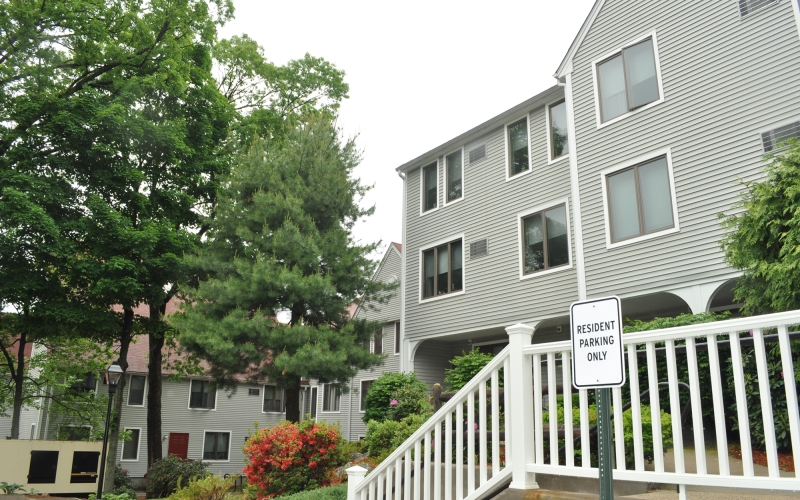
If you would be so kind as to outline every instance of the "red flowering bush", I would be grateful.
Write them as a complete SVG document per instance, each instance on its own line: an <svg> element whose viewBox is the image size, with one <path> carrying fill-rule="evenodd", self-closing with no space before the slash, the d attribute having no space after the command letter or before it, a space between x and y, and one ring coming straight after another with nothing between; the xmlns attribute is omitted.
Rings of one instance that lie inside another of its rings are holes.
<svg viewBox="0 0 800 500"><path fill-rule="evenodd" d="M273 427L260 430L251 435L244 447L247 465L243 470L258 499L269 499L278 495L295 493L330 485L335 482L333 472L346 461L339 443L341 438L337 427L311 420L307 420L300 423L282 422Z"/></svg>

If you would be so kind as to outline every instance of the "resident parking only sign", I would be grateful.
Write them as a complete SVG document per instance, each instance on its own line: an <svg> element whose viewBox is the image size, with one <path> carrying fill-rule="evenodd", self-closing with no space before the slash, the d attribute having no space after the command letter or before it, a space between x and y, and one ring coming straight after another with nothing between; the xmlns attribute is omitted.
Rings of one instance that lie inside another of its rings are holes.
<svg viewBox="0 0 800 500"><path fill-rule="evenodd" d="M570 310L572 350L573 386L578 389L620 387L625 383L620 299L616 297L605 298L576 302L571 305Z"/></svg>

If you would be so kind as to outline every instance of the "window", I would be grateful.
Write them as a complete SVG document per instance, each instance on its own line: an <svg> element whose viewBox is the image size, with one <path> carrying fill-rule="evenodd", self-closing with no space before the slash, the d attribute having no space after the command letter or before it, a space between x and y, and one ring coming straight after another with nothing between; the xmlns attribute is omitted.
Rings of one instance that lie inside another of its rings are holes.
<svg viewBox="0 0 800 500"><path fill-rule="evenodd" d="M191 382L189 408L208 409L214 409L216 400L216 390L211 381L193 380Z"/></svg>
<svg viewBox="0 0 800 500"><path fill-rule="evenodd" d="M446 177L447 195L446 200L449 203L462 198L463 194L463 164L462 151L459 150L446 156Z"/></svg>
<svg viewBox="0 0 800 500"><path fill-rule="evenodd" d="M566 102L563 100L550 106L548 115L549 123L549 131L550 161L555 160L561 157L569 154L567 115Z"/></svg>
<svg viewBox="0 0 800 500"><path fill-rule="evenodd" d="M218 460L227 461L229 458L229 454L230 432L210 432L206 431L204 437L203 456L203 460Z"/></svg>
<svg viewBox="0 0 800 500"><path fill-rule="evenodd" d="M83 380L76 382L71 385L71 389L75 395L79 394L91 392L96 391L97 385L97 375L92 373L87 373Z"/></svg>
<svg viewBox="0 0 800 500"><path fill-rule="evenodd" d="M281 412L285 411L284 402L284 393L283 389L280 389L275 386L265 385L264 387L263 412Z"/></svg>
<svg viewBox="0 0 800 500"><path fill-rule="evenodd" d="M383 354L383 350L382 327L375 332L373 340L373 354Z"/></svg>
<svg viewBox="0 0 800 500"><path fill-rule="evenodd" d="M128 393L128 406L144 406L144 397L146 377L142 375L131 375L130 377Z"/></svg>
<svg viewBox="0 0 800 500"><path fill-rule="evenodd" d="M637 109L645 105L659 100L661 96L658 71L654 47L654 34L644 40L627 47L596 65L596 75L599 94L600 116L600 122L603 123Z"/></svg>
<svg viewBox="0 0 800 500"><path fill-rule="evenodd" d="M551 208L521 217L522 245L522 274L525 275L570 264L570 252L566 203Z"/></svg>
<svg viewBox="0 0 800 500"><path fill-rule="evenodd" d="M62 440L75 441L88 441L91 439L92 429L90 426L79 426L67 425L59 429L58 438Z"/></svg>
<svg viewBox="0 0 800 500"><path fill-rule="evenodd" d="M394 343L394 354L397 354L396 355L400 354L400 342L401 344L400 337L401 331L400 326L400 322L396 322L395 324Z"/></svg>
<svg viewBox="0 0 800 500"><path fill-rule="evenodd" d="M507 131L508 169L508 178L529 170L529 166L528 126L527 117L526 117L506 127Z"/></svg>
<svg viewBox="0 0 800 500"><path fill-rule="evenodd" d="M140 436L141 430L137 428L132 428L128 429L131 435L131 440L123 442L122 456L121 460L138 461Z"/></svg>
<svg viewBox="0 0 800 500"><path fill-rule="evenodd" d="M422 211L425 212L436 208L438 204L438 194L437 190L438 186L438 164L435 162L422 169L422 197L423 207Z"/></svg>
<svg viewBox="0 0 800 500"><path fill-rule="evenodd" d="M743 18L767 6L772 4L777 3L778 0L739 0L739 4L740 16Z"/></svg>
<svg viewBox="0 0 800 500"><path fill-rule="evenodd" d="M462 247L462 241L459 239L428 250L423 252L423 299L463 290Z"/></svg>
<svg viewBox="0 0 800 500"><path fill-rule="evenodd" d="M260 389L256 388L249 388L248 391L248 395L251 396L260 396Z"/></svg>
<svg viewBox="0 0 800 500"><path fill-rule="evenodd" d="M360 411L363 412L366 410L366 396L374 380L362 380L360 384Z"/></svg>
<svg viewBox="0 0 800 500"><path fill-rule="evenodd" d="M322 412L338 412L340 405L340 389L332 384L325 384L323 388L323 403Z"/></svg>
<svg viewBox="0 0 800 500"><path fill-rule="evenodd" d="M667 156L662 156L607 174L605 179L609 217L610 241L613 243L675 227L675 220L670 170Z"/></svg>
<svg viewBox="0 0 800 500"><path fill-rule="evenodd" d="M783 141L793 138L800 139L800 121L795 121L768 131L761 134L764 153L770 152L777 148L781 148L783 144Z"/></svg>

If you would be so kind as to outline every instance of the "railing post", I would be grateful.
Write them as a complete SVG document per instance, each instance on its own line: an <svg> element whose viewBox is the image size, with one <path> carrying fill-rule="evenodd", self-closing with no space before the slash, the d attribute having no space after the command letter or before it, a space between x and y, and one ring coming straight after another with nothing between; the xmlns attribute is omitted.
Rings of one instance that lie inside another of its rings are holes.
<svg viewBox="0 0 800 500"><path fill-rule="evenodd" d="M356 489L361 483L365 478L367 470L359 466L354 466L345 470L348 476L348 487L347 500L356 500Z"/></svg>
<svg viewBox="0 0 800 500"><path fill-rule="evenodd" d="M510 373L504 376L504 389L509 392L509 400L510 408L506 409L507 420L510 416L510 427L507 422L506 441L513 441L511 452L512 481L509 488L514 489L537 489L538 485L535 480L535 474L527 472L527 463L534 463L534 442L532 363L531 357L523 354L523 348L531 344L534 327L522 324L518 324L505 328L509 338L509 355Z"/></svg>

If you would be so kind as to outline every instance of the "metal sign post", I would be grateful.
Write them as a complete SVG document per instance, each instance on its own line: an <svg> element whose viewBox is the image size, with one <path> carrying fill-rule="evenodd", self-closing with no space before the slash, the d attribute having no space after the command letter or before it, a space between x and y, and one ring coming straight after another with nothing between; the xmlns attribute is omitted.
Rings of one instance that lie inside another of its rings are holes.
<svg viewBox="0 0 800 500"><path fill-rule="evenodd" d="M620 301L618 297L605 298L572 303L570 310L571 334L572 344L573 386L578 389L596 388L599 464L600 500L613 500L612 445L610 418L611 397L610 388L624 386L625 380Z"/></svg>

